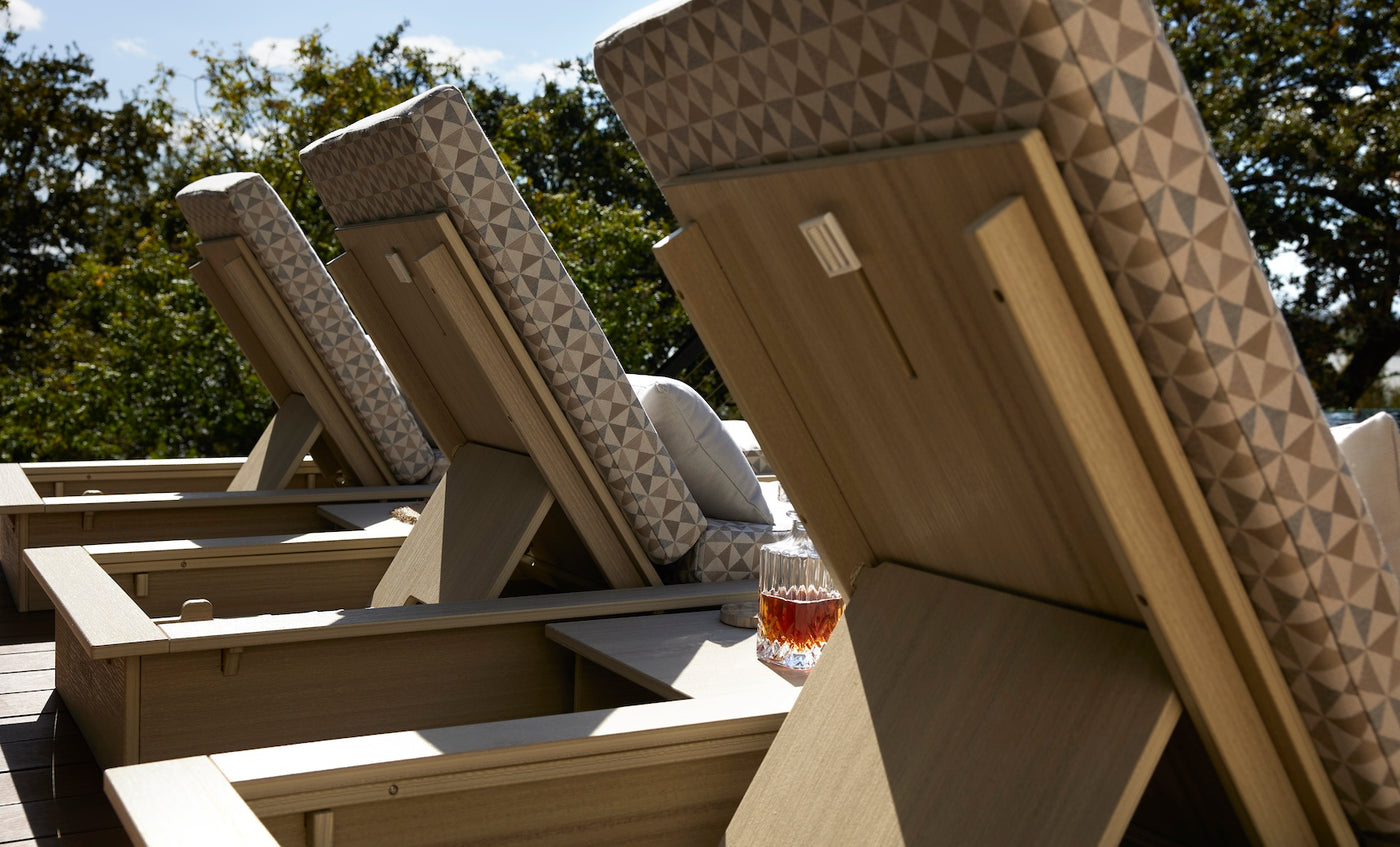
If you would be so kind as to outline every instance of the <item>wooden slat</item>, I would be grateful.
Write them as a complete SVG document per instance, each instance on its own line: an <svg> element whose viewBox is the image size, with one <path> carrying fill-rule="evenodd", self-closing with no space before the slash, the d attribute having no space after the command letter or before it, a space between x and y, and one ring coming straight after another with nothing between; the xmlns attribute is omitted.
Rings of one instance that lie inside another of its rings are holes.
<svg viewBox="0 0 1400 847"><path fill-rule="evenodd" d="M7 674L22 671L53 670L53 652L51 644L48 649L44 649L10 653L0 653L0 674ZM0 687L9 688L6 684L0 683Z"/></svg>
<svg viewBox="0 0 1400 847"><path fill-rule="evenodd" d="M168 651L168 638L102 570L87 552L80 547L33 548L25 553L35 577L50 596L58 599L60 613L72 624L74 632L86 654L93 659L164 652Z"/></svg>
<svg viewBox="0 0 1400 847"><path fill-rule="evenodd" d="M45 738L52 739L75 734L78 728L67 715L49 713L41 715L34 715L0 718L0 744Z"/></svg>
<svg viewBox="0 0 1400 847"><path fill-rule="evenodd" d="M244 462L246 457L151 460L114 460L83 462L26 463L21 466L38 493L44 497L81 494L85 490L96 489L108 494L127 494L163 491L225 491ZM321 472L313 460L302 460L290 487L314 487L313 478Z"/></svg>
<svg viewBox="0 0 1400 847"><path fill-rule="evenodd" d="M402 544L403 536L397 529L390 533L373 530L339 530L289 535L167 540L83 545L108 573L222 567L234 560L275 561L290 558L308 560L358 554L362 552L392 550Z"/></svg>
<svg viewBox="0 0 1400 847"><path fill-rule="evenodd" d="M76 834L88 831L110 829L118 824L118 820L107 800L99 794L88 794L9 806L0 806L0 840L5 842L48 837L70 832Z"/></svg>
<svg viewBox="0 0 1400 847"><path fill-rule="evenodd" d="M393 310L389 317L369 318L377 338L386 333L399 337L382 348L394 369L422 375L436 397L426 408L446 411L446 419L427 423L441 444L478 443L530 454L598 566L615 588L661 582L627 521L506 316L444 213L395 222L342 228L337 233L359 270L345 275L343 289L358 312L367 307ZM399 281L383 257L397 254L414 273L411 286ZM452 384L469 376L475 392L464 395ZM434 362L455 362L453 369L434 367ZM375 294L366 297L360 286L368 286ZM503 424L511 429L508 437L500 432Z"/></svg>
<svg viewBox="0 0 1400 847"><path fill-rule="evenodd" d="M2 463L0 467L0 510L8 514L42 511L44 502L35 491L28 477L20 465L12 463Z"/></svg>
<svg viewBox="0 0 1400 847"><path fill-rule="evenodd" d="M0 685L6 691L12 693L46 690L53 690L53 668L36 670L16 671L0 675Z"/></svg>
<svg viewBox="0 0 1400 847"><path fill-rule="evenodd" d="M1015 197L996 208L969 230L985 265L987 282L1006 309L1010 337L1024 340L1026 362L1040 373L1044 401L1058 409L1062 435L1073 455L1081 458L1075 473L1103 508L1107 532L1121 547L1122 567L1195 724L1223 766L1248 820L1265 842L1310 828L1342 834L1348 830L1338 804L1319 802L1333 794L1325 781L1319 784L1327 793L1296 793L1274 741L1253 700L1238 659L1228 643L1133 438L1127 428L1086 335L1064 331L1079 326L1075 309L1061 285L1039 227L1025 199ZM1311 751L1311 741L1305 734L1288 740L1291 749ZM1115 358L1134 357L1136 348L1120 348ZM1040 167L1050 166L1047 154Z"/></svg>
<svg viewBox="0 0 1400 847"><path fill-rule="evenodd" d="M229 491L271 490L285 488L303 462L313 444L322 432L322 425L315 411L302 395L292 394L286 398L258 440L243 466L229 485Z"/></svg>
<svg viewBox="0 0 1400 847"><path fill-rule="evenodd" d="M84 746L82 764L62 764L52 767L47 764L37 769L9 773L0 783L0 805L4 805L100 793L102 789L102 778L100 769L92 762L91 755Z"/></svg>
<svg viewBox="0 0 1400 847"><path fill-rule="evenodd" d="M414 602L427 604L482 599L498 596L515 569L554 500L530 457L469 443L455 451L450 469L374 592L372 606L399 606Z"/></svg>
<svg viewBox="0 0 1400 847"><path fill-rule="evenodd" d="M331 373L246 242L240 236L203 242L198 246L208 265L222 275L230 296L237 302L251 329L274 358L291 391L304 396L319 418L340 459L344 460L360 484L381 485L393 483L392 473Z"/></svg>
<svg viewBox="0 0 1400 847"><path fill-rule="evenodd" d="M790 708L807 676L801 673L783 674L756 660L757 631L741 629L721 623L715 610L697 612L563 622L546 626L546 636L590 660L669 699L712 697L743 694L757 702L771 702L777 708Z"/></svg>
<svg viewBox="0 0 1400 847"><path fill-rule="evenodd" d="M218 270L228 258L221 253L194 264L190 269L191 275L214 307L274 400L279 405L294 389L278 359L255 329L251 319Z"/></svg>
<svg viewBox="0 0 1400 847"><path fill-rule="evenodd" d="M106 790L124 825L146 845L189 844L191 833L200 832L197 842L202 845L277 845L275 841L206 756L155 763L136 768L116 768L106 772Z"/></svg>
<svg viewBox="0 0 1400 847"><path fill-rule="evenodd" d="M20 771L36 769L47 769L52 767L93 761L92 756L81 735L68 734L59 738L45 737L23 741L13 741L0 744L0 770L11 771Z"/></svg>
<svg viewBox="0 0 1400 847"><path fill-rule="evenodd" d="M532 779L529 774L512 773L512 767L535 764L565 767L569 761L610 754L655 755L659 747L701 745L721 739L747 739L744 744L765 747L784 719L787 710L739 696L636 705L587 713L560 714L510 721L381 734L213 755L213 760L261 815L313 809L325 801L346 803L377 799L385 793L377 784L392 782L425 795L466 787Z"/></svg>
<svg viewBox="0 0 1400 847"><path fill-rule="evenodd" d="M192 492L161 492L131 495L100 495L45 498L45 513L97 511L140 508L149 510L203 507L208 508L233 508L250 505L268 506L328 502L348 502L382 500L398 500L430 496L434 485L409 485L405 486L376 486L268 491Z"/></svg>
<svg viewBox="0 0 1400 847"><path fill-rule="evenodd" d="M52 713L58 708L58 702L52 690L9 693L0 693L0 718L31 716Z"/></svg>
<svg viewBox="0 0 1400 847"><path fill-rule="evenodd" d="M38 838L31 840L15 842L13 847L130 847L132 841L119 826L114 828Z"/></svg>
<svg viewBox="0 0 1400 847"><path fill-rule="evenodd" d="M774 366L759 330L754 326L705 237L702 223L691 221L656 245L655 254L692 320L739 406L745 410L762 444L782 442L782 451L765 453L776 469L795 508L808 524L823 528L815 541L827 562L850 563L850 567L831 570L847 592L851 573L878 560L870 544L786 385L780 370Z"/></svg>
<svg viewBox="0 0 1400 847"><path fill-rule="evenodd" d="M569 618L644 613L706 607L752 599L752 584L727 582L504 598L428 606L415 606L302 613L265 618L218 619L208 622L162 624L161 629L169 636L171 652L179 652L430 631Z"/></svg>
<svg viewBox="0 0 1400 847"><path fill-rule="evenodd" d="M1178 699L1145 631L1132 627L886 563L862 574L849 609L766 757L726 833L725 845L768 844L777 831L790 843L905 843L931 833L948 844L1116 844L1181 711ZM790 802L795 790L802 796L802 814L794 814Z"/></svg>

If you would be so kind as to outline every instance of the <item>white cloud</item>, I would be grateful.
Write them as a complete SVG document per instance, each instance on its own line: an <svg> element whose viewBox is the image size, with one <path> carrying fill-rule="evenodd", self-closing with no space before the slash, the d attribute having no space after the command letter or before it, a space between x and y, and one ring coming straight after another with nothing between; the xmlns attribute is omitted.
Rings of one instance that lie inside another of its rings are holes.
<svg viewBox="0 0 1400 847"><path fill-rule="evenodd" d="M29 30L36 30L41 28L45 17L44 12L25 0L12 0L5 12L0 12L0 16L3 16L8 27L16 31Z"/></svg>
<svg viewBox="0 0 1400 847"><path fill-rule="evenodd" d="M266 37L255 41L247 50L247 54L258 63L268 68L281 69L290 68L295 65L298 40L294 38Z"/></svg>
<svg viewBox="0 0 1400 847"><path fill-rule="evenodd" d="M558 59L537 62L523 63L515 66L502 74L502 81L509 86L522 91L532 91L541 85L542 81L549 81L568 85L578 79L577 69L560 69Z"/></svg>
<svg viewBox="0 0 1400 847"><path fill-rule="evenodd" d="M432 60L440 62L454 62L459 65L463 72L469 74L474 71L487 71L504 58L504 52L494 49L456 45L451 39L441 36L409 36L402 39L403 46L420 49L427 53Z"/></svg>
<svg viewBox="0 0 1400 847"><path fill-rule="evenodd" d="M145 39L139 38L124 38L112 42L119 51L139 56L147 56L151 55L145 46Z"/></svg>

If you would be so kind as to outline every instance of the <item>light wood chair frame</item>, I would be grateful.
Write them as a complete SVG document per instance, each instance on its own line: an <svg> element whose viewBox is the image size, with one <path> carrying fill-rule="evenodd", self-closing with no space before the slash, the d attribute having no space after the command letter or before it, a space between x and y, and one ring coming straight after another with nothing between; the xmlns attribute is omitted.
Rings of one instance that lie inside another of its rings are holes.
<svg viewBox="0 0 1400 847"><path fill-rule="evenodd" d="M1262 844L1356 843L1043 139L1028 132L682 179L662 187L684 226L657 248L662 264L836 576L854 594L846 617L724 830L724 844L761 843L781 824L785 838L813 842L954 832L957 843L1023 843L1029 830L1042 843L1118 843L1179 718L1193 722L1248 836ZM381 814L401 823L392 791L355 793L367 774L393 779L423 765L403 738L397 760L390 740L345 739L291 776L274 751L180 764L208 777L218 806L251 826L244 803L276 827L290 814L315 833ZM483 823L449 814L473 795L494 796L469 758L444 754L411 809L430 825L400 829L402 844L494 829L511 816L519 835L537 822L512 810ZM165 779L140 768L109 774L108 789L130 829L145 836L177 821L156 802ZM539 718L515 745L492 746L492 765L539 789L572 764L566 752L532 768L558 718ZM862 266L827 278L797 225L833 212ZM644 786L626 781L589 798L607 814ZM488 743L498 730L462 728L464 747ZM689 730L724 735L722 717ZM783 815L796 791L803 796L803 815ZM648 822L665 832L666 809ZM996 789L1015 784L1014 804Z"/></svg>

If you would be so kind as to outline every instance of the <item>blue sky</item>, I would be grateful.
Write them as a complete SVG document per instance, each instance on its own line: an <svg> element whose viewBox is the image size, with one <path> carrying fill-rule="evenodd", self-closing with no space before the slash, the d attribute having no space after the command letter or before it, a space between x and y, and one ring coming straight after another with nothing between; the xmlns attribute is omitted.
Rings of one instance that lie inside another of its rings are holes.
<svg viewBox="0 0 1400 847"><path fill-rule="evenodd" d="M215 45L230 54L239 46L274 65L286 55L284 46L317 28L325 28L327 42L342 56L369 46L374 37L387 32L403 20L410 22L405 37L418 45L462 57L462 66L487 71L518 92L529 93L555 62L590 54L594 39L611 25L646 5L648 0L402 0L374 3L316 0L235 0L231 3L146 0L10 0L11 21L22 32L20 48L74 45L92 58L96 76L107 79L110 94L129 93L147 82L161 63L183 76L172 84L172 94L187 108L199 68L189 55L191 50Z"/></svg>

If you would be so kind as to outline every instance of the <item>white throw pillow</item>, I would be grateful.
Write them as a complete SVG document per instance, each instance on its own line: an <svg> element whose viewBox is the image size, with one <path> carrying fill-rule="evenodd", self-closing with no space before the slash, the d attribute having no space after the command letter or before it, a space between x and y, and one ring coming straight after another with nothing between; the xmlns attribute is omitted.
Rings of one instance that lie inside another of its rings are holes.
<svg viewBox="0 0 1400 847"><path fill-rule="evenodd" d="M1392 567L1400 568L1400 430L1391 415L1381 412L1361 422L1332 428L1332 432L1361 490L1364 499L1380 534Z"/></svg>
<svg viewBox="0 0 1400 847"><path fill-rule="evenodd" d="M756 476L742 452L725 432L716 414L696 391L680 381L664 377L628 374L628 379L697 504L707 518L772 525L773 519Z"/></svg>

